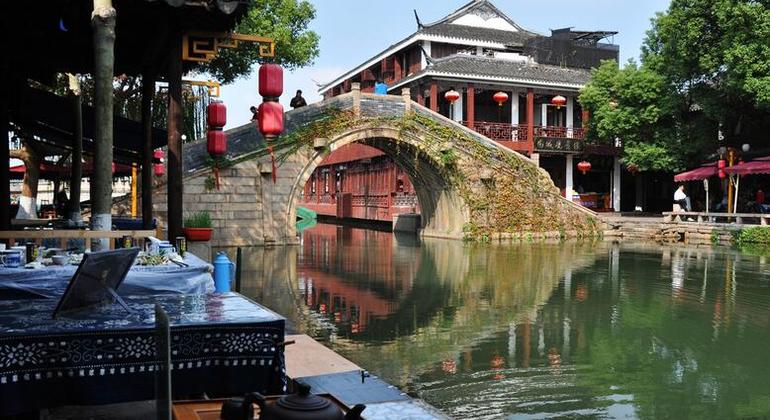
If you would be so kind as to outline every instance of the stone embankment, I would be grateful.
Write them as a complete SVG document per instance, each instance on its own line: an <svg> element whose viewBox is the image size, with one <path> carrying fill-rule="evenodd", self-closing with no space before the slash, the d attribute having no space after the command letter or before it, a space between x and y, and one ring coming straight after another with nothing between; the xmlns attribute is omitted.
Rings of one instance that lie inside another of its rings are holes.
<svg viewBox="0 0 770 420"><path fill-rule="evenodd" d="M732 223L711 223L687 221L677 221L665 222L661 216L649 217L634 217L602 216L607 226L604 235L605 240L636 241L651 241L663 243L685 243L695 245L730 245L732 237L732 232L742 226Z"/></svg>

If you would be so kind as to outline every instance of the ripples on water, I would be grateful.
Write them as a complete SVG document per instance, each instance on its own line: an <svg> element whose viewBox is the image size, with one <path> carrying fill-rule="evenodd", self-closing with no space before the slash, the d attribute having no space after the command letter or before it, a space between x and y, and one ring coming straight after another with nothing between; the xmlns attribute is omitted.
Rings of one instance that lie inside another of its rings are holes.
<svg viewBox="0 0 770 420"><path fill-rule="evenodd" d="M765 258L723 250L610 244L516 245L472 245L451 241L419 241L386 233L320 225L305 232L301 249L257 251L254 278L260 279L250 293L287 317L295 328L319 338L351 360L457 418L733 418L770 416L770 372L765 351L770 341L770 267Z"/></svg>

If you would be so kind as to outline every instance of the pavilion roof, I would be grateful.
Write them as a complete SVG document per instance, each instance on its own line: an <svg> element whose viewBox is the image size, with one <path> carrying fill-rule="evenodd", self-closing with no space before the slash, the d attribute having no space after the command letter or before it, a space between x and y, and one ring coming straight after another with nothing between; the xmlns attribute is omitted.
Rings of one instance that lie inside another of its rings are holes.
<svg viewBox="0 0 770 420"><path fill-rule="evenodd" d="M55 74L64 72L86 74L93 70L93 40L91 22L93 0L46 0L37 2L15 1L0 1L0 26L5 26L5 36L8 41L3 56L8 61L11 73L23 78L33 78L44 83L50 82ZM171 35L175 26L182 31L229 31L246 12L246 1L218 0L112 0L116 13L115 74L139 75L144 70L154 70L161 79L165 74L167 62L167 53L170 43L177 40Z"/></svg>
<svg viewBox="0 0 770 420"><path fill-rule="evenodd" d="M459 54L435 60L428 67L400 81L389 89L394 89L425 77L439 77L502 83L512 83L526 85L544 86L577 90L586 84L590 80L591 74L589 70L570 68L526 62L511 59Z"/></svg>
<svg viewBox="0 0 770 420"><path fill-rule="evenodd" d="M440 36L446 38L468 40L483 42L496 42L511 47L523 47L526 40L532 38L537 35L530 32L518 31L518 32L495 29L452 24L450 23L442 23L426 27L419 31L421 33Z"/></svg>

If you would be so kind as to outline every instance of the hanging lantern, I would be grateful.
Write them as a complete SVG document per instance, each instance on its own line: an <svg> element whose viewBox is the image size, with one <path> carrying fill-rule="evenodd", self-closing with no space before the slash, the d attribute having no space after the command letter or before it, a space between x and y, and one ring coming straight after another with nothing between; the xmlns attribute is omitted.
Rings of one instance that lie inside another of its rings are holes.
<svg viewBox="0 0 770 420"><path fill-rule="evenodd" d="M226 106L221 101L213 100L209 104L207 108L207 122L210 127L218 127L220 128L226 126Z"/></svg>
<svg viewBox="0 0 770 420"><path fill-rule="evenodd" d="M507 93L500 91L499 91L493 95L493 100L498 103L498 106L502 107L504 103L508 100L509 97Z"/></svg>
<svg viewBox="0 0 770 420"><path fill-rule="evenodd" d="M724 159L720 159L717 161L718 175L720 179L722 179L726 178L725 168L726 166L726 162Z"/></svg>
<svg viewBox="0 0 770 420"><path fill-rule="evenodd" d="M278 98L283 92L283 70L279 65L273 64L262 64L259 69L259 85L258 87L260 95L266 98Z"/></svg>
<svg viewBox="0 0 770 420"><path fill-rule="evenodd" d="M219 130L209 130L207 134L207 153L213 157L222 156L226 154L227 148L226 135L223 131Z"/></svg>
<svg viewBox="0 0 770 420"><path fill-rule="evenodd" d="M460 98L460 93L454 90L455 89L450 89L452 90L447 91L444 96L446 100L450 102L450 104L452 104Z"/></svg>
<svg viewBox="0 0 770 420"><path fill-rule="evenodd" d="M567 102L567 99L563 96L559 95L552 97L551 104L556 106L558 110L559 109L563 106L565 106Z"/></svg>
<svg viewBox="0 0 770 420"><path fill-rule="evenodd" d="M281 104L277 102L263 102L258 109L258 130L266 137L280 135L283 131L283 108Z"/></svg>
<svg viewBox="0 0 770 420"><path fill-rule="evenodd" d="M584 175L590 170L592 166L590 162L584 160L580 162L577 165L578 170L582 172Z"/></svg>
<svg viewBox="0 0 770 420"><path fill-rule="evenodd" d="M154 175L161 177L165 174L164 157L164 152L160 149L156 149L153 153L153 165Z"/></svg>

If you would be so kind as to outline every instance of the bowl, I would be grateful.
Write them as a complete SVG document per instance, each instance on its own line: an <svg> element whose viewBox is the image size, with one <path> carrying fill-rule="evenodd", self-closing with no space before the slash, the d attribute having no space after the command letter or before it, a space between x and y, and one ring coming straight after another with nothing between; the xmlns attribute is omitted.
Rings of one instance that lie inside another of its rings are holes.
<svg viewBox="0 0 770 420"><path fill-rule="evenodd" d="M68 264L69 260L69 256L65 255L54 255L51 257L54 264L57 265L64 265Z"/></svg>

